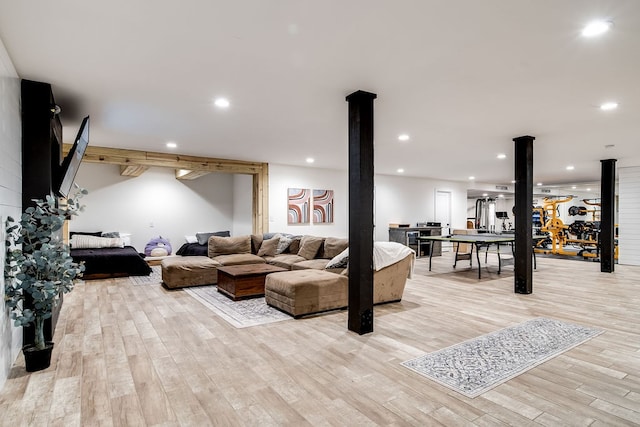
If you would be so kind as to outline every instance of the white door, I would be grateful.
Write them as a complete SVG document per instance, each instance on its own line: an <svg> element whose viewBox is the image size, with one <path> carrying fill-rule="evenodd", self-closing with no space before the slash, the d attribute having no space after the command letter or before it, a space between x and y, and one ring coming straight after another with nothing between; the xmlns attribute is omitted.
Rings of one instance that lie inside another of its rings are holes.
<svg viewBox="0 0 640 427"><path fill-rule="evenodd" d="M442 235L449 235L451 232L451 191L446 191L436 190L435 205L435 221L441 223L442 229ZM450 251L452 246L452 242L442 242L442 252Z"/></svg>

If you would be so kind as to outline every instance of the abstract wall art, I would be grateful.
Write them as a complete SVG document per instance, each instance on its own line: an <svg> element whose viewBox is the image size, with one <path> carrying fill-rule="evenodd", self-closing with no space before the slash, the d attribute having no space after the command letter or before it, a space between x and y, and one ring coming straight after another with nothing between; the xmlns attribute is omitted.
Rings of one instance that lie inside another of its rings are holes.
<svg viewBox="0 0 640 427"><path fill-rule="evenodd" d="M318 224L327 223L333 223L334 219L334 190L319 190L313 189L313 222Z"/></svg>
<svg viewBox="0 0 640 427"><path fill-rule="evenodd" d="M288 188L288 224L307 224L310 220L310 189Z"/></svg>

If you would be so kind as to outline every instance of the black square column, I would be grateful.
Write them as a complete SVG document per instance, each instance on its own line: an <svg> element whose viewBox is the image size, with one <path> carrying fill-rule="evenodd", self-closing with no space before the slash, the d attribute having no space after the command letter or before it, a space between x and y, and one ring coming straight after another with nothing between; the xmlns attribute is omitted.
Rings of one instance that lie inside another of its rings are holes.
<svg viewBox="0 0 640 427"><path fill-rule="evenodd" d="M378 95L358 90L345 98L349 104L349 246L349 270L348 329L361 335L373 331L373 193L374 189L373 102Z"/></svg>
<svg viewBox="0 0 640 427"><path fill-rule="evenodd" d="M614 272L615 260L615 169L616 159L608 159L606 160L601 160L601 216L599 240L600 240L600 262L601 272L606 272L610 273Z"/></svg>
<svg viewBox="0 0 640 427"><path fill-rule="evenodd" d="M532 193L533 185L533 142L535 138L531 136L522 136L513 139L515 146L515 209L514 213L515 219L515 241L514 264L514 283L515 293L526 294L531 294L533 290L532 265L533 238L532 231L533 223L532 219L533 197Z"/></svg>

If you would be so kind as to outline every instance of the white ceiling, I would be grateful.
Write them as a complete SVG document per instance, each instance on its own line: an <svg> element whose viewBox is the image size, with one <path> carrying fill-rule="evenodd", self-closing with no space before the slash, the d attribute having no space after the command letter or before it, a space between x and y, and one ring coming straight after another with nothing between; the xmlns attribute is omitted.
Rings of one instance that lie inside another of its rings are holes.
<svg viewBox="0 0 640 427"><path fill-rule="evenodd" d="M472 175L481 183L509 184L513 174L513 137L534 135L534 180L553 185L599 181L601 159L618 158L618 167L640 165L640 0L322 0L235 0L161 0L142 2L115 0L109 2L0 0L0 35L20 77L52 83L65 128L65 140L73 139L82 115L91 114L91 145L166 151L165 142L177 141L176 153L306 166L306 157L315 157L314 167L347 169L347 104L344 97L355 90L375 92L375 172L394 175L403 167L405 175L465 181ZM597 17L613 21L612 30L595 40L580 37L582 26ZM232 106L223 112L210 104L214 96L227 96ZM617 111L601 112L597 105L610 99L620 103ZM408 142L397 141L402 132L412 136ZM496 160L497 153L507 153L507 160Z"/></svg>

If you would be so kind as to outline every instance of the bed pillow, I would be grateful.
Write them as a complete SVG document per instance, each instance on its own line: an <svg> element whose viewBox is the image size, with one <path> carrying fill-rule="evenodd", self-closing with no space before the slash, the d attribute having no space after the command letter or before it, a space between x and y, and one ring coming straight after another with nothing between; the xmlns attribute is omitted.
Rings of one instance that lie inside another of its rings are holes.
<svg viewBox="0 0 640 427"><path fill-rule="evenodd" d="M297 254L308 260L314 259L325 238L305 235L301 240L300 244L300 248Z"/></svg>
<svg viewBox="0 0 640 427"><path fill-rule="evenodd" d="M69 236L70 234L70 238L74 236L75 235L85 235L98 237L102 237L102 231L93 232L75 231L70 231Z"/></svg>
<svg viewBox="0 0 640 427"><path fill-rule="evenodd" d="M257 253L258 256L275 256L281 239L279 236L277 236L270 239L264 240L263 241Z"/></svg>
<svg viewBox="0 0 640 427"><path fill-rule="evenodd" d="M328 269L346 268L348 266L349 258L349 249L347 248L329 261L325 268Z"/></svg>
<svg viewBox="0 0 640 427"><path fill-rule="evenodd" d="M251 254L251 238L250 234L245 236L229 237L210 236L208 243L208 256L211 258L221 255L234 254Z"/></svg>
<svg viewBox="0 0 640 427"><path fill-rule="evenodd" d="M196 237L199 244L204 245L208 243L209 237L213 236L224 237L229 237L231 232L227 231L219 231L217 232L200 232L196 233Z"/></svg>
<svg viewBox="0 0 640 427"><path fill-rule="evenodd" d="M117 238L100 237L88 235L83 235L75 234L71 239L71 247L75 249L103 248L125 247L121 238Z"/></svg>

